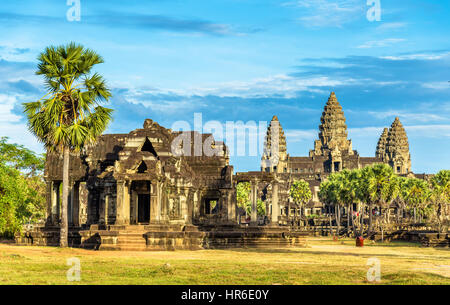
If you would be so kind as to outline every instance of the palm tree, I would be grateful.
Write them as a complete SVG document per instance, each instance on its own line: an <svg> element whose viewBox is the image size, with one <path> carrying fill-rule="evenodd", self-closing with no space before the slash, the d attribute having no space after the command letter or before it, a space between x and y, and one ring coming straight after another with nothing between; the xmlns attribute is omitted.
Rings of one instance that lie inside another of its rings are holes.
<svg viewBox="0 0 450 305"><path fill-rule="evenodd" d="M329 179L328 179L320 183L320 185L319 194L318 194L321 201L330 207L337 204L338 200L338 194L336 184L333 180ZM331 211L329 211L330 217L329 215L330 223L330 233L332 233L331 215Z"/></svg>
<svg viewBox="0 0 450 305"><path fill-rule="evenodd" d="M417 214L419 213L420 218L422 219L429 209L429 205L428 205L431 193L428 183L424 180L419 179L415 178L409 178L403 187L402 191L402 195L410 211L413 211L414 223L417 223Z"/></svg>
<svg viewBox="0 0 450 305"><path fill-rule="evenodd" d="M397 177L396 181L398 185L398 192L396 200L398 208L397 217L397 223L402 222L403 222L403 217L404 211L406 208L406 203L405 199L403 195L406 188L406 185L409 178L398 176L400 177Z"/></svg>
<svg viewBox="0 0 450 305"><path fill-rule="evenodd" d="M346 181L346 177L340 172L333 173L327 178L330 182L330 189L331 195L334 200L335 214L335 219L337 227L336 234L338 237L340 233L341 215L341 208L344 204L345 200L343 196L345 196Z"/></svg>
<svg viewBox="0 0 450 305"><path fill-rule="evenodd" d="M353 211L353 204L358 200L357 195L357 183L359 179L360 174L359 170L348 170L344 169L343 171L339 172L339 179L340 187L339 191L338 198L342 206L346 206L347 210L347 235L350 231L350 219L353 225L352 209Z"/></svg>
<svg viewBox="0 0 450 305"><path fill-rule="evenodd" d="M440 170L436 175L431 178L432 192L432 197L433 201L437 206L436 216L440 231L443 220L443 216L447 215L447 211L448 205L450 201L450 170Z"/></svg>
<svg viewBox="0 0 450 305"><path fill-rule="evenodd" d="M373 209L374 205L378 205L381 209L385 205L389 198L389 194L391 187L391 183L395 176L391 167L386 164L381 163L366 167L361 170L361 179L359 185L358 194L361 201L368 203L369 207L369 223L368 234L371 233L373 221Z"/></svg>
<svg viewBox="0 0 450 305"><path fill-rule="evenodd" d="M38 69L36 74L44 77L45 82L48 93L40 100L23 104L28 120L29 129L45 147L48 151L63 153L63 186L61 210L60 247L68 247L68 228L67 209L69 189L69 160L71 151L78 152L87 145L95 142L97 137L103 133L111 119L112 110L101 106L100 103L108 101L111 94L102 77L97 73L91 73L92 68L96 65L104 62L102 58L93 51L75 43L71 43L67 45L47 47L38 57Z"/></svg>
<svg viewBox="0 0 450 305"><path fill-rule="evenodd" d="M304 205L310 200L312 195L311 192L309 185L305 180L301 179L302 180L293 181L295 182L291 185L290 192L290 196L296 204L300 209L300 217L302 217L302 210Z"/></svg>

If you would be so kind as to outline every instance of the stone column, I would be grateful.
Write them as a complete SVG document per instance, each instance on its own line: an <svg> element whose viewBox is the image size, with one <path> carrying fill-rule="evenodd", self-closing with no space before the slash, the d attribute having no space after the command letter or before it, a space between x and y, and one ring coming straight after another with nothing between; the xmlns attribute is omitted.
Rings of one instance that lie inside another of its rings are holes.
<svg viewBox="0 0 450 305"><path fill-rule="evenodd" d="M253 180L255 181L251 181L251 201L252 205L251 218L251 224L253 225L257 225L257 203L258 191L258 187L257 180Z"/></svg>
<svg viewBox="0 0 450 305"><path fill-rule="evenodd" d="M236 196L235 188L232 189L232 190L228 192L227 203L227 216L229 222L234 223L236 222L236 204L237 206L236 199L237 201Z"/></svg>
<svg viewBox="0 0 450 305"><path fill-rule="evenodd" d="M78 192L78 209L79 225L82 226L82 225L87 223L88 211L88 195L89 193L86 182L81 182L79 183Z"/></svg>
<svg viewBox="0 0 450 305"><path fill-rule="evenodd" d="M200 206L199 199L199 192L200 191L196 190L193 195L193 219L197 220L198 219L200 214L199 207Z"/></svg>
<svg viewBox="0 0 450 305"><path fill-rule="evenodd" d="M105 220L106 212L105 214L106 208L105 202L106 204L105 197L105 192L104 190L100 192L99 198L99 202L98 206L99 210L98 214L99 216L99 221L98 219L99 224L105 224Z"/></svg>
<svg viewBox="0 0 450 305"><path fill-rule="evenodd" d="M46 212L46 226L50 226L53 224L52 221L52 204L53 186L52 188L53 183L51 180L50 182L46 182L46 205L47 203Z"/></svg>
<svg viewBox="0 0 450 305"><path fill-rule="evenodd" d="M132 190L131 193L131 198L133 205L134 211L133 209L134 215L134 219L133 223L136 224L138 224L139 220L138 218L139 214L138 207L138 196L137 192Z"/></svg>
<svg viewBox="0 0 450 305"><path fill-rule="evenodd" d="M116 224L122 225L129 224L130 220L130 204L129 187L126 181L117 181L117 198L116 202L117 206L116 211Z"/></svg>
<svg viewBox="0 0 450 305"><path fill-rule="evenodd" d="M60 183L58 182L54 182L53 180L52 184L51 203L51 212L52 224L56 226L59 222L60 216L60 200L59 189Z"/></svg>
<svg viewBox="0 0 450 305"><path fill-rule="evenodd" d="M79 190L79 183L75 183L73 186L72 199L72 222L75 227L81 226L80 225L80 209Z"/></svg>
<svg viewBox="0 0 450 305"><path fill-rule="evenodd" d="M272 225L277 226L278 224L278 218L280 210L278 200L278 183L277 181L273 181L272 188L272 204L271 223Z"/></svg>
<svg viewBox="0 0 450 305"><path fill-rule="evenodd" d="M109 211L110 197L109 195L105 195L104 198L104 219L105 225L108 225L109 221Z"/></svg>
<svg viewBox="0 0 450 305"><path fill-rule="evenodd" d="M158 223L161 221L162 209L162 200L163 186L160 180L157 183L157 204L156 215L156 219Z"/></svg>
<svg viewBox="0 0 450 305"><path fill-rule="evenodd" d="M69 194L68 205L68 209L67 214L68 212L67 218L68 224L69 226L73 226L73 220L74 212L73 214L74 208L74 187L75 183L71 181L69 185Z"/></svg>

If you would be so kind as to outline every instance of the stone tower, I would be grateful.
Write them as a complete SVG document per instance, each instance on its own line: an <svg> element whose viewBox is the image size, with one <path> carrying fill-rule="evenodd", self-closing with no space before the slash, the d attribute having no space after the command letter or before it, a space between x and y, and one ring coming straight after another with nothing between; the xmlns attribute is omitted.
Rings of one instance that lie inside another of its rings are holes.
<svg viewBox="0 0 450 305"><path fill-rule="evenodd" d="M286 139L282 128L277 116L273 116L273 117L268 127L265 139L264 150L261 161L261 170L267 172L282 172L283 168L287 165L287 156Z"/></svg>
<svg viewBox="0 0 450 305"><path fill-rule="evenodd" d="M331 92L321 117L321 123L319 126L319 139L314 142L314 150L310 151L310 157L319 156L323 156L330 159L330 172L342 170L343 166L342 161L343 156L353 155L352 142L347 137L348 135L346 122L342 108L338 101L334 92Z"/></svg>
<svg viewBox="0 0 450 305"><path fill-rule="evenodd" d="M384 159L385 157L386 151L386 147L388 135L388 128L384 128L384 129L378 141L376 151L376 157L382 159L380 160L385 161Z"/></svg>
<svg viewBox="0 0 450 305"><path fill-rule="evenodd" d="M409 145L407 135L405 130L397 116L389 129L386 141L386 146L385 153L383 161L388 163L393 169L395 173L402 174L408 174L411 170L411 159L409 149Z"/></svg>

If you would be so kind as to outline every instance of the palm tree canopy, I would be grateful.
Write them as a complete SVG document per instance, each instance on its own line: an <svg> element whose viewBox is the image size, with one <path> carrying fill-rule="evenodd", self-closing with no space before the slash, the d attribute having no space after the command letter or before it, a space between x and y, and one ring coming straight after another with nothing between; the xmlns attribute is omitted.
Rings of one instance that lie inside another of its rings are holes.
<svg viewBox="0 0 450 305"><path fill-rule="evenodd" d="M392 169L389 165L385 164L374 164L373 166L369 166L365 167L361 170L361 178L358 193L359 196L362 201L370 203L377 203L381 205L389 202L391 194L393 193L392 185L395 181L396 177Z"/></svg>
<svg viewBox="0 0 450 305"><path fill-rule="evenodd" d="M431 193L428 183L424 180L419 179L415 178L410 178L405 181L402 187L401 195L405 201L408 207L413 208L418 208L427 202L430 197Z"/></svg>
<svg viewBox="0 0 450 305"><path fill-rule="evenodd" d="M436 202L446 203L450 203L450 170L440 170L436 175L432 177L431 182L433 197Z"/></svg>
<svg viewBox="0 0 450 305"><path fill-rule="evenodd" d="M111 94L103 78L97 73L90 72L94 66L103 62L103 58L93 51L75 43L55 47L48 47L38 57L38 70L35 74L43 76L48 92L44 97L37 101L23 104L25 112L28 118L28 126L31 132L50 150L61 150L64 146L74 150L82 149L85 145L93 142L106 128L111 119L112 110L104 107L99 104L109 100Z"/></svg>

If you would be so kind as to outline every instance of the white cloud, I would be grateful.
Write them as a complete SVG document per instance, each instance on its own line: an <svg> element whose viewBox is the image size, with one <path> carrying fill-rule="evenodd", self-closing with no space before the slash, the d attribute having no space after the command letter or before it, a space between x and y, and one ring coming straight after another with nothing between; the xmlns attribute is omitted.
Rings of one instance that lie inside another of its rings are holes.
<svg viewBox="0 0 450 305"><path fill-rule="evenodd" d="M423 83L422 86L423 87L429 89L442 90L446 90L450 89L450 83L448 82L431 82L427 83Z"/></svg>
<svg viewBox="0 0 450 305"><path fill-rule="evenodd" d="M159 95L174 95L187 98L185 102L189 103L188 98L195 96L205 96L212 95L220 97L261 98L274 96L286 98L295 98L300 96L302 92L310 92L324 94L330 93L316 87L329 87L353 85L371 80L367 80L348 78L330 78L326 76L304 77L297 77L281 74L261 78L245 81L238 81L206 84L202 87L187 87L179 89L161 89L153 88L129 90L129 93L125 95L131 102L139 102L145 104L145 102L142 98L147 94ZM170 107L172 102L168 101L161 105L154 105L157 107ZM178 106L184 102L177 100ZM174 103L172 107L177 107Z"/></svg>
<svg viewBox="0 0 450 305"><path fill-rule="evenodd" d="M288 129L286 130L285 131L286 139L288 143L293 143L303 141L311 141L311 144L318 136L318 130L308 129L309 130L293 129Z"/></svg>
<svg viewBox="0 0 450 305"><path fill-rule="evenodd" d="M2 122L2 126L5 123L12 123L20 121L20 117L12 113L13 108L15 103L17 102L17 98L14 96L2 94L0 94L0 122Z"/></svg>
<svg viewBox="0 0 450 305"><path fill-rule="evenodd" d="M244 82L230 82L215 84L201 88L188 88L174 92L181 94L197 95L201 96L212 95L223 97L230 97L237 96L245 98L251 98L264 97L279 96L287 98L294 98L299 96L299 92L304 91L324 94L326 92L315 87L330 87L352 85L359 82L359 80L348 78L330 78L326 76L319 76L307 78L299 78L281 74L264 78L260 78Z"/></svg>
<svg viewBox="0 0 450 305"><path fill-rule="evenodd" d="M21 117L13 113L12 112L14 105L18 100L18 96L0 94L0 135L9 137L9 142L23 145L32 150L39 152L43 152L43 148L41 144L39 144L35 137L31 135L27 128L26 124L20 121Z"/></svg>
<svg viewBox="0 0 450 305"><path fill-rule="evenodd" d="M435 125L417 125L405 126L405 129L409 137L434 138L450 138L450 125L442 124L437 124Z"/></svg>
<svg viewBox="0 0 450 305"><path fill-rule="evenodd" d="M297 7L303 16L297 18L301 24L308 27L342 27L344 24L349 23L359 18L365 18L365 2L358 0L337 0L333 1L327 0L299 0L297 1L284 3L284 6Z"/></svg>
<svg viewBox="0 0 450 305"><path fill-rule="evenodd" d="M399 117L401 121L405 123L410 122L424 122L441 121L445 121L449 120L448 116L444 114L444 115L437 114L433 113L417 112L416 113L412 112L406 112L402 110L388 110L384 111L368 111L368 113L376 118L381 119L391 118L392 119L397 116Z"/></svg>
<svg viewBox="0 0 450 305"><path fill-rule="evenodd" d="M364 44L357 46L357 48L365 49L367 48L386 47L391 46L391 45L406 41L405 39L399 38L390 38L381 40L373 41L369 41L364 43Z"/></svg>
<svg viewBox="0 0 450 305"><path fill-rule="evenodd" d="M393 60L438 60L446 57L450 55L450 52L442 52L438 53L419 53L409 54L394 56L381 56L380 58L384 59Z"/></svg>
<svg viewBox="0 0 450 305"><path fill-rule="evenodd" d="M408 24L409 23L401 22L385 22L387 23L382 23L381 25L377 27L378 30L383 31L388 31L396 29L405 28Z"/></svg>
<svg viewBox="0 0 450 305"><path fill-rule="evenodd" d="M444 124L431 124L429 125L404 125L408 138L440 138L444 137L446 138L450 138L450 125ZM357 138L376 137L380 136L384 128L390 126L376 127L370 126L372 127L349 128L349 138Z"/></svg>

